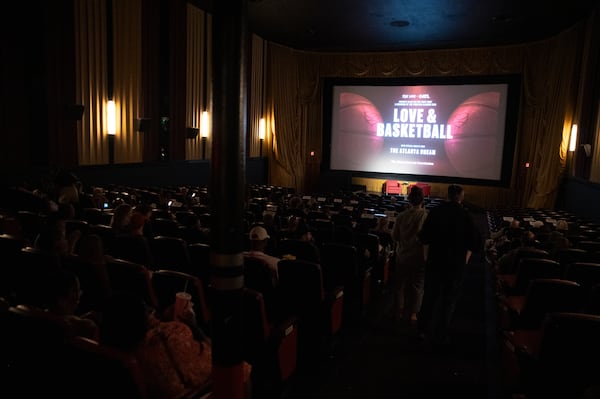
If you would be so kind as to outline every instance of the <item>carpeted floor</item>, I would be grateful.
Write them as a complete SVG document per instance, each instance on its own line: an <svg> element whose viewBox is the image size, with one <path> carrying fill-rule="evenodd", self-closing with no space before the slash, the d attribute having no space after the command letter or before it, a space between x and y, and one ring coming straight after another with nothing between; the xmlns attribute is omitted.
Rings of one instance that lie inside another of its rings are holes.
<svg viewBox="0 0 600 399"><path fill-rule="evenodd" d="M316 399L391 398L424 398L501 399L497 382L497 346L495 336L495 308L492 277L482 254L477 253L473 257L465 279L462 296L457 306L453 328L452 345L444 352L433 352L420 341L412 329L394 322L391 311L391 293L384 287L378 287L362 323L356 327L343 329L336 341L333 356L322 360L316 371L296 375L287 385L283 397L289 399L312 398ZM487 223L483 214L474 214L485 238L488 233Z"/></svg>

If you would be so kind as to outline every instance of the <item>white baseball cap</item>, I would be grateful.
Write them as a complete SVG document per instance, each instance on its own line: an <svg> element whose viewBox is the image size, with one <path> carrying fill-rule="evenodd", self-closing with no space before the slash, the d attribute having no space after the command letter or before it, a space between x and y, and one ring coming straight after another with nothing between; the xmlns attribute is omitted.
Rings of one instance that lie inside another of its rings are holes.
<svg viewBox="0 0 600 399"><path fill-rule="evenodd" d="M265 228L260 226L255 226L250 230L249 235L250 240L257 240L261 241L270 238Z"/></svg>

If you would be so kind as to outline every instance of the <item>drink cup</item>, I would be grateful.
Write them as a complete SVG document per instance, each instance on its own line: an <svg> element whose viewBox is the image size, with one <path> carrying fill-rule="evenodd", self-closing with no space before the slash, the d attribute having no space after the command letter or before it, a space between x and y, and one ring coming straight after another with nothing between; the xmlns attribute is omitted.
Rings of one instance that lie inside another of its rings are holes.
<svg viewBox="0 0 600 399"><path fill-rule="evenodd" d="M177 320L182 315L183 311L187 308L188 304L191 300L191 296L189 293L183 292L177 292L175 297L174 312L174 319Z"/></svg>

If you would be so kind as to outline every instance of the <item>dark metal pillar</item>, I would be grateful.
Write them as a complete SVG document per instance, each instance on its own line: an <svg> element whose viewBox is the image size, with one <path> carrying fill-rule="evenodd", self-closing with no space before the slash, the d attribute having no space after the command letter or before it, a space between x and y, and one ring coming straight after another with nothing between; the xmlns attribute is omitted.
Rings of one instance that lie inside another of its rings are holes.
<svg viewBox="0 0 600 399"><path fill-rule="evenodd" d="M215 399L242 399L244 395L243 368L241 339L242 291L244 285L243 274L243 211L245 199L245 150L247 88L245 71L247 62L246 0L220 0L215 2L213 18L213 40L212 44L213 60L213 143L211 157L211 170L209 191L211 215L211 291L213 362L213 391Z"/></svg>

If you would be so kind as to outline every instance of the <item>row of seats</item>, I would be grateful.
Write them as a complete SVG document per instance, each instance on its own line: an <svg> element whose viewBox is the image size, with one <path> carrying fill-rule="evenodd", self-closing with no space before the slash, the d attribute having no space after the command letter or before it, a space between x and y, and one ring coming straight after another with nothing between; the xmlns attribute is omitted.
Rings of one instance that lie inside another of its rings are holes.
<svg viewBox="0 0 600 399"><path fill-rule="evenodd" d="M503 263L503 268L496 273L497 319L498 335L500 346L500 366L502 386L507 396L537 399L580 398L598 388L600 342L597 337L600 330L600 264L594 248L577 248L578 240L572 240L574 247L545 249L527 246L518 249L510 266ZM558 220L571 220L568 237L595 229L591 221L584 222L565 212L544 210L518 209L505 210L487 212L490 231L496 231L507 226L512 216L518 218L526 228L538 233L540 225L537 221L552 225Z"/></svg>
<svg viewBox="0 0 600 399"><path fill-rule="evenodd" d="M183 291L191 294L198 325L210 336L211 332L211 311L208 304L212 295L204 290L205 284L196 276L173 270L149 270L145 266L119 258L108 258L104 265L92 264L72 255L61 259L52 259L52 267L69 269L79 277L82 291L82 304L91 310L102 311L102 302L111 292L124 291L131 292L144 299L146 303L155 308L162 319L172 319L175 293ZM267 315L263 294L247 287L242 290L243 311L241 316L243 358L253 366L253 377L258 389L281 389L282 384L295 373L297 363L298 317L290 312L286 318L274 320ZM49 340L52 335L47 332L56 326L55 320L48 320L47 313L34 311L42 306L43 286L51 265L43 255L27 247L22 249L18 258L19 280L15 285L16 293L11 299L7 319L2 328L9 336L3 343L11 342L13 337L20 336L22 345L14 345L2 364L8 364L15 377L21 378L32 373L41 373L43 367L38 364L33 370L29 362L23 362L22 351L29 351L29 341ZM64 342L63 335L58 335L53 343L58 353L56 358L67 357L74 350L85 350L87 356L91 356L90 351L96 356L110 357L113 350L102 345L73 337ZM126 364L133 362L131 358L122 354ZM63 391L50 391L57 394ZM106 273L103 280L102 271ZM51 321L50 325L43 324Z"/></svg>

